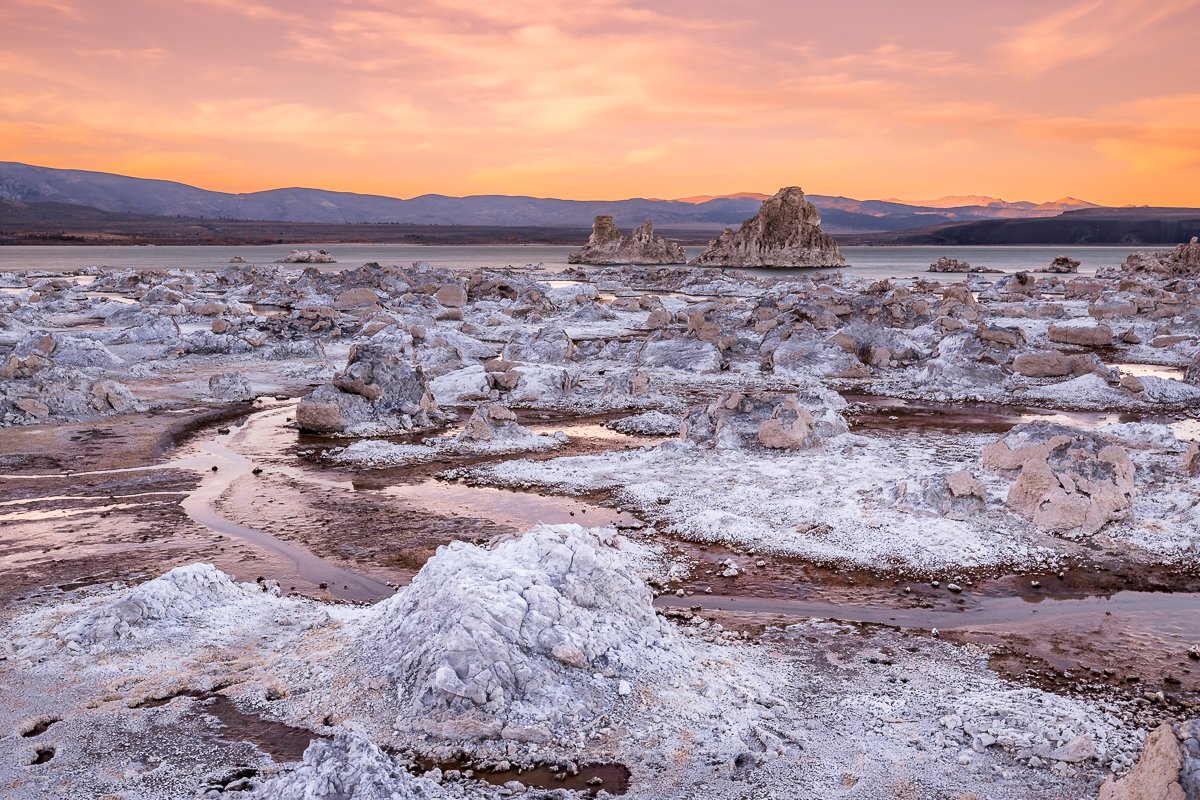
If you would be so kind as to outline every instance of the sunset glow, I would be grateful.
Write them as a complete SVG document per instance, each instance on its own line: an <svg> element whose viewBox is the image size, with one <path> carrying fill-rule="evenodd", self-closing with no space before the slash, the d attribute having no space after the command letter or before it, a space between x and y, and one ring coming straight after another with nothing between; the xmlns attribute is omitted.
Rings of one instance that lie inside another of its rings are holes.
<svg viewBox="0 0 1200 800"><path fill-rule="evenodd" d="M1200 59L1195 50L1200 0L1081 0L1052 8L1038 1L980 4L936 0L914 4L862 0L838 3L582 0L573 3L332 0L182 0L171 4L133 0L4 0L0 5L0 159L183 181L211 189L247 191L293 185L392 195L504 193L574 198L673 197L802 186L811 193L912 199L974 193L1041 202L1070 194L1099 204L1200 205Z"/></svg>

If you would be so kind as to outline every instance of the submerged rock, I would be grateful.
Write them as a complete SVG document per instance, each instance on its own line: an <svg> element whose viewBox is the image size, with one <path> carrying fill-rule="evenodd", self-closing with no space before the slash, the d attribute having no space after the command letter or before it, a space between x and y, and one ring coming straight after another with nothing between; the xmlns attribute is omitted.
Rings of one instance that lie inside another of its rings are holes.
<svg viewBox="0 0 1200 800"><path fill-rule="evenodd" d="M737 231L728 228L689 264L695 266L773 267L832 267L845 266L846 262L833 238L821 231L819 210L805 196L800 187L785 187L766 201L756 215L743 223Z"/></svg>
<svg viewBox="0 0 1200 800"><path fill-rule="evenodd" d="M301 401L297 407L296 420L301 430L330 434L362 433L430 427L437 412L437 406L429 390L421 367L410 364L384 344L360 344L352 347L345 370L335 375L332 381L319 387Z"/></svg>
<svg viewBox="0 0 1200 800"><path fill-rule="evenodd" d="M568 263L602 265L632 264L643 265L666 264L684 264L687 259L682 247L654 234L652 222L648 220L630 236L623 236L610 215L599 215L595 217L591 237L581 250L567 255Z"/></svg>

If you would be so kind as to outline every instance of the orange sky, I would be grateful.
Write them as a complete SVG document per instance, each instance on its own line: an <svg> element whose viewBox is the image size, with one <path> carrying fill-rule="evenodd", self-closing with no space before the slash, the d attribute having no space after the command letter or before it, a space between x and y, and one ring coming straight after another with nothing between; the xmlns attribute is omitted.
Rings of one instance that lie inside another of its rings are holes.
<svg viewBox="0 0 1200 800"><path fill-rule="evenodd" d="M755 0L580 0L551 4L532 0L171 0L0 0L0 159L172 179L214 189L242 191L297 185L393 195L500 193L578 198L673 197L799 186L812 193L911 198L973 193L1041 201L1069 194L1104 204L1200 205L1200 0L1066 0L1062 3L862 0L814 3Z"/></svg>

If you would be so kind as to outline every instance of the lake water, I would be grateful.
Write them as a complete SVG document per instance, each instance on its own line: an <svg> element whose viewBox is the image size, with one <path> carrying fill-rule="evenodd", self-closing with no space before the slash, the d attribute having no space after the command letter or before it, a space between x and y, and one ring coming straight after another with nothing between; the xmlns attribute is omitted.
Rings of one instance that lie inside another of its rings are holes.
<svg viewBox="0 0 1200 800"><path fill-rule="evenodd" d="M69 272L92 266L140 269L181 268L193 270L214 269L226 265L237 255L250 263L263 264L281 259L293 249L327 248L339 263L318 266L322 269L354 268L368 262L404 265L420 260L439 266L469 269L483 267L540 265L552 270L565 267L567 254L577 247L535 245L433 246L370 244L294 245L263 246L0 246L0 272L31 270ZM1044 268L1056 255L1067 255L1082 262L1080 274L1091 274L1101 267L1119 265L1136 247L1068 247L1042 246L964 247L921 246L917 247L842 247L842 251L850 264L848 273L875 278L908 277L926 273L928 265L942 255L964 259L974 265L1011 272ZM801 273L809 270L749 270L761 274ZM699 254L701 246L685 248L689 258Z"/></svg>

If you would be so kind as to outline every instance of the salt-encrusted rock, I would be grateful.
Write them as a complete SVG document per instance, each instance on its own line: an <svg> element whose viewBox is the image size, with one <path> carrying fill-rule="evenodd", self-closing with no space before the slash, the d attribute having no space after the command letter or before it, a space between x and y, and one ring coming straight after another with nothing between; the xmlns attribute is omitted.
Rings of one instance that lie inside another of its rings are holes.
<svg viewBox="0 0 1200 800"><path fill-rule="evenodd" d="M1138 252L1130 254L1120 267L1103 271L1102 277L1120 277L1124 275L1148 275L1154 277L1193 277L1200 276L1200 238L1193 236L1189 243L1177 245L1172 252Z"/></svg>
<svg viewBox="0 0 1200 800"><path fill-rule="evenodd" d="M620 702L617 681L623 679L635 684L686 681L677 671L688 672L687 653L664 620L655 613L650 590L630 568L620 549L629 545L611 532L566 525L540 527L488 550L459 541L439 548L405 590L375 606L354 625L354 640L347 657L361 662L371 673L381 673L391 682L402 718L418 729L445 736L496 736L526 742L571 739Z"/></svg>
<svg viewBox="0 0 1200 800"><path fill-rule="evenodd" d="M912 513L941 516L958 520L965 520L985 510L988 494L985 485L968 470L964 469L949 474L943 477L900 481L892 489L889 498L898 509Z"/></svg>
<svg viewBox="0 0 1200 800"><path fill-rule="evenodd" d="M258 785L249 793L234 795L242 800L451 800L467 800L493 797L493 790L486 789L486 784L463 781L446 788L431 777L415 776L361 733L353 729L339 728L332 739L314 739L305 751L302 762L296 769L278 774Z"/></svg>
<svg viewBox="0 0 1200 800"><path fill-rule="evenodd" d="M244 600L262 593L260 588L251 589L235 583L230 577L209 564L198 563L180 567L113 598L111 602L86 611L79 617L66 621L53 631L63 645L79 647L108 646L119 640L131 640L169 634L171 626L215 607Z"/></svg>
<svg viewBox="0 0 1200 800"><path fill-rule="evenodd" d="M1058 324L1051 324L1048 328L1047 337L1052 342L1092 347L1107 347L1112 345L1113 339L1113 330L1109 325L1102 323L1093 323L1088 320Z"/></svg>
<svg viewBox="0 0 1200 800"><path fill-rule="evenodd" d="M658 411L650 411L622 418L608 423L608 427L621 433L634 435L653 436L669 436L678 434L682 420L679 416Z"/></svg>
<svg viewBox="0 0 1200 800"><path fill-rule="evenodd" d="M139 403L127 387L115 381L109 380L102 380L92 384L91 391L94 407L103 413L124 413L137 410L144 410L144 406Z"/></svg>
<svg viewBox="0 0 1200 800"><path fill-rule="evenodd" d="M317 250L292 250L290 254L278 260L276 263L302 263L306 264L327 263L336 263L336 261L330 253L322 248Z"/></svg>
<svg viewBox="0 0 1200 800"><path fill-rule="evenodd" d="M1067 354L1056 351L1039 351L1019 354L1013 359L1012 368L1015 373L1035 378L1076 376L1093 373L1108 372L1103 364L1093 355Z"/></svg>
<svg viewBox="0 0 1200 800"><path fill-rule="evenodd" d="M1006 471L1020 470L1006 497L1009 506L1041 527L1069 537L1088 536L1100 530L1107 522L1127 518L1130 514L1135 490L1134 481L1135 468L1125 449L1098 435L1055 424L1033 423L1019 426L983 450L984 468Z"/></svg>
<svg viewBox="0 0 1200 800"><path fill-rule="evenodd" d="M567 254L568 263L602 265L631 264L647 265L662 264L681 264L686 262L686 256L682 247L661 237L654 236L652 221L647 220L629 236L623 236L610 215L597 215L595 219L589 240L580 251Z"/></svg>
<svg viewBox="0 0 1200 800"><path fill-rule="evenodd" d="M243 401L252 400L256 396L250 384L242 374L229 372L211 376L208 382L208 393L215 399L226 401Z"/></svg>
<svg viewBox="0 0 1200 800"><path fill-rule="evenodd" d="M968 262L960 259L943 256L936 261L930 264L928 271L936 273L967 273L979 271Z"/></svg>
<svg viewBox="0 0 1200 800"><path fill-rule="evenodd" d="M514 412L499 402L482 403L475 409L459 434L448 439L427 439L425 444L443 452L484 452L495 453L525 451L542 451L560 447L568 441L566 434L544 435L536 434L518 423Z"/></svg>
<svg viewBox="0 0 1200 800"><path fill-rule="evenodd" d="M1184 756L1175 733L1170 723L1164 722L1147 737L1141 757L1135 767L1120 780L1110 775L1100 789L1099 800L1186 800L1187 796L1181 783Z"/></svg>
<svg viewBox="0 0 1200 800"><path fill-rule="evenodd" d="M785 187L766 201L756 215L743 223L737 231L728 228L689 264L693 266L777 267L843 267L846 263L834 239L821 230L819 210L805 198L800 187Z"/></svg>
<svg viewBox="0 0 1200 800"><path fill-rule="evenodd" d="M802 449L814 446L821 441L846 432L849 428L839 412L846 402L835 393L822 389L816 389L807 394L788 394L770 393L752 396L737 391L721 395L710 404L693 408L685 417L679 429L680 439L705 446L719 448L733 448L762 447L770 449Z"/></svg>
<svg viewBox="0 0 1200 800"><path fill-rule="evenodd" d="M318 433L337 434L377 432L400 429L405 430L430 426L437 413L437 405L427 386L422 369L407 362L386 343L370 343L352 346L345 370L335 375L332 381L319 387L301 401L297 408L296 421L301 429Z"/></svg>
<svg viewBox="0 0 1200 800"><path fill-rule="evenodd" d="M1194 441L1190 443L1182 459L1180 466L1181 471L1186 475L1192 477L1200 476L1200 443Z"/></svg>
<svg viewBox="0 0 1200 800"><path fill-rule="evenodd" d="M1073 259L1067 256L1060 255L1055 257L1046 268L1046 272L1053 273L1077 273L1081 263L1079 260Z"/></svg>

